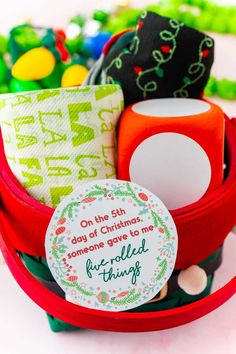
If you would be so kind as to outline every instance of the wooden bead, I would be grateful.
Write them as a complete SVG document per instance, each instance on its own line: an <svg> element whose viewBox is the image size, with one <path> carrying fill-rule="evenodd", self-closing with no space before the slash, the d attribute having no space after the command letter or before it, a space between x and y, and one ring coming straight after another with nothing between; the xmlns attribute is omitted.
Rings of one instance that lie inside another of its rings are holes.
<svg viewBox="0 0 236 354"><path fill-rule="evenodd" d="M180 288L190 295L197 295L201 293L206 287L207 285L207 276L204 270L197 265L193 265L186 269L187 270L182 270L178 276L178 280L177 281Z"/></svg>

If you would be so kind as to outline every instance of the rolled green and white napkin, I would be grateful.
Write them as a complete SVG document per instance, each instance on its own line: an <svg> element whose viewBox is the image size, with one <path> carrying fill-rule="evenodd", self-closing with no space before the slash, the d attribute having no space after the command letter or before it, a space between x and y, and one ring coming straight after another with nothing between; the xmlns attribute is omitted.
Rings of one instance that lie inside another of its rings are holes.
<svg viewBox="0 0 236 354"><path fill-rule="evenodd" d="M56 207L63 197L71 193L76 187L93 179L116 178L115 153L115 129L123 107L123 93L118 85L101 85L99 86L87 86L75 88L34 91L14 94L0 95L0 120L5 152L8 163L13 173L18 180L26 189L32 197L49 206Z"/></svg>

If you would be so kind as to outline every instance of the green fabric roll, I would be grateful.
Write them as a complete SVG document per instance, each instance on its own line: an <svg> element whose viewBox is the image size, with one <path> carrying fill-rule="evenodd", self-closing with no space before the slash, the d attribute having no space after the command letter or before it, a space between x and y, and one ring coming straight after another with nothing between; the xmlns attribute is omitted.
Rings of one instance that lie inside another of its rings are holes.
<svg viewBox="0 0 236 354"><path fill-rule="evenodd" d="M43 279L47 281L54 281L54 279L47 264L46 260L45 260L41 257L35 257L28 255L24 253L20 253L20 255L26 266L29 271L35 276L40 279Z"/></svg>
<svg viewBox="0 0 236 354"><path fill-rule="evenodd" d="M210 294L214 277L214 274L209 274L207 278L207 285L203 292L199 294L194 296L186 294L183 290L180 289L176 291L170 293L163 299L157 302L150 303L144 304L136 308L126 311L129 312L148 312L165 310L189 304L205 297ZM19 253L27 268L27 269L45 285L46 281L52 282L56 287L57 285L47 265L46 260L41 257L34 257L23 253ZM54 332L69 331L80 329L79 327L76 327L64 322L54 317L47 313L47 316L51 330ZM199 266L204 267L210 263L215 261L220 254L222 250L220 247L217 251L212 254L206 259L199 264ZM177 271L172 274L174 275Z"/></svg>
<svg viewBox="0 0 236 354"><path fill-rule="evenodd" d="M207 286L201 294L194 296L187 295L183 290L174 293L172 297L167 297L159 302L149 304L145 304L134 309L127 311L130 312L148 312L164 310L170 309L176 307L182 306L193 302L205 297L209 295L211 291L212 283L214 275L209 275L207 281ZM62 321L48 314L47 316L51 330L54 332L68 331L72 331L81 329L81 328L73 326Z"/></svg>
<svg viewBox="0 0 236 354"><path fill-rule="evenodd" d="M78 330L81 328L77 327L76 327L66 323L48 314L47 315L47 316L50 328L54 332L71 331Z"/></svg>

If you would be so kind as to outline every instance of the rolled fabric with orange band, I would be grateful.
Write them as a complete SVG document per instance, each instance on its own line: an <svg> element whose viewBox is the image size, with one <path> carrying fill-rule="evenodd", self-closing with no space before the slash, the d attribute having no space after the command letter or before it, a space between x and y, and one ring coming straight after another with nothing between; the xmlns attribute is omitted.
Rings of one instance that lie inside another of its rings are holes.
<svg viewBox="0 0 236 354"><path fill-rule="evenodd" d="M158 196L171 211L198 201L206 192L210 193L215 190L221 185L223 178L224 132L224 115L220 107L212 103L201 100L178 98L167 98L142 101L127 107L123 112L119 127L118 150L118 178L124 180L130 180L144 186Z"/></svg>
<svg viewBox="0 0 236 354"><path fill-rule="evenodd" d="M176 210L171 213L174 219L177 229L179 237L178 251L175 269L185 269L194 264L198 264L219 248L229 232L236 223L236 125L236 119L230 120L226 118L226 141L228 164L228 174L223 184L215 191L206 195L197 202L183 208ZM35 256L43 256L45 259L45 250L44 245L46 230L54 210L41 204L28 195L26 191L22 188L16 180L7 164L2 143L0 141L0 177L1 209L0 215L1 227L8 236L14 248L22 252Z"/></svg>

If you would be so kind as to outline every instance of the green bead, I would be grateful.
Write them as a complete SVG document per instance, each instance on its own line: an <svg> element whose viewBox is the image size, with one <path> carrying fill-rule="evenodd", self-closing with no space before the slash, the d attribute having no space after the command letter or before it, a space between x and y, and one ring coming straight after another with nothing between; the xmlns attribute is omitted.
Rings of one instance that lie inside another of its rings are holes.
<svg viewBox="0 0 236 354"><path fill-rule="evenodd" d="M10 31L9 44L9 50L12 63L15 63L19 58L21 56L27 51L34 48L38 47L42 45L41 39L40 38L36 32L31 26L27 25L21 25L14 28Z"/></svg>
<svg viewBox="0 0 236 354"><path fill-rule="evenodd" d="M217 18L217 21L213 20L214 16L212 19L211 26L210 30L214 32L222 33L226 33L228 32L227 19L228 18L225 18L224 14L219 14L218 12L218 15L215 15L215 18Z"/></svg>
<svg viewBox="0 0 236 354"><path fill-rule="evenodd" d="M67 48L72 55L76 53L79 53L83 46L84 40L82 36L78 36L72 39L67 38L65 41L65 44Z"/></svg>
<svg viewBox="0 0 236 354"><path fill-rule="evenodd" d="M10 82L10 92L14 92L13 93L17 92L30 91L43 89L42 88L37 81L26 81L20 80L13 78Z"/></svg>
<svg viewBox="0 0 236 354"><path fill-rule="evenodd" d="M204 12L203 14L202 12L202 15L198 17L196 22L195 27L201 30L210 30L211 26L212 19L210 14L209 16L209 14Z"/></svg>
<svg viewBox="0 0 236 354"><path fill-rule="evenodd" d="M228 20L228 27L229 33L236 34L236 20L235 22L236 15L236 11L234 11L233 14L234 15L229 18L228 18L227 22Z"/></svg>
<svg viewBox="0 0 236 354"><path fill-rule="evenodd" d="M0 34L0 56L4 55L8 50L8 39L4 36Z"/></svg>
<svg viewBox="0 0 236 354"><path fill-rule="evenodd" d="M8 70L8 68L5 62L1 57L0 59L0 84L4 83L6 81Z"/></svg>
<svg viewBox="0 0 236 354"><path fill-rule="evenodd" d="M109 13L107 11L101 10L97 10L93 13L92 17L93 19L102 23L105 23L107 20L109 16Z"/></svg>
<svg viewBox="0 0 236 354"><path fill-rule="evenodd" d="M117 33L128 28L124 25L124 21L119 16L117 17L111 18L111 19L107 25L106 27L105 25L105 30L111 33Z"/></svg>
<svg viewBox="0 0 236 354"><path fill-rule="evenodd" d="M42 42L43 45L48 48L56 46L55 45L55 36L53 31L52 30L48 30L45 36L43 37Z"/></svg>
<svg viewBox="0 0 236 354"><path fill-rule="evenodd" d="M70 23L74 23L81 27L83 27L85 25L87 18L87 17L83 15L79 15L74 17L70 20Z"/></svg>
<svg viewBox="0 0 236 354"><path fill-rule="evenodd" d="M179 20L183 22L187 25L192 27L194 26L195 18L194 20L194 15L188 12L183 12Z"/></svg>
<svg viewBox="0 0 236 354"><path fill-rule="evenodd" d="M61 86L61 82L62 70L61 63L57 63L54 68L53 72L48 76L41 80L40 82L44 88L57 88Z"/></svg>
<svg viewBox="0 0 236 354"><path fill-rule="evenodd" d="M21 25L19 26L14 28L11 32L11 36L18 45L25 51L32 49L41 45L41 40L37 33L36 32L31 26L27 25Z"/></svg>
<svg viewBox="0 0 236 354"><path fill-rule="evenodd" d="M62 75L66 69L75 64L73 63L75 62L71 61L69 62L62 62L61 65Z"/></svg>
<svg viewBox="0 0 236 354"><path fill-rule="evenodd" d="M219 96L220 97L224 99L230 100L234 100L236 97L236 85L235 83L231 81L226 79L223 79L217 82L217 92Z"/></svg>
<svg viewBox="0 0 236 354"><path fill-rule="evenodd" d="M85 67L88 67L88 58L85 57L80 55L76 55L72 57L73 64L79 64Z"/></svg>
<svg viewBox="0 0 236 354"><path fill-rule="evenodd" d="M216 78L212 76L213 77L210 77L204 90L204 94L208 97L214 96L216 93L217 89L217 85Z"/></svg>
<svg viewBox="0 0 236 354"><path fill-rule="evenodd" d="M9 92L9 88L7 84L3 84L1 85L0 86L0 94L8 93Z"/></svg>

